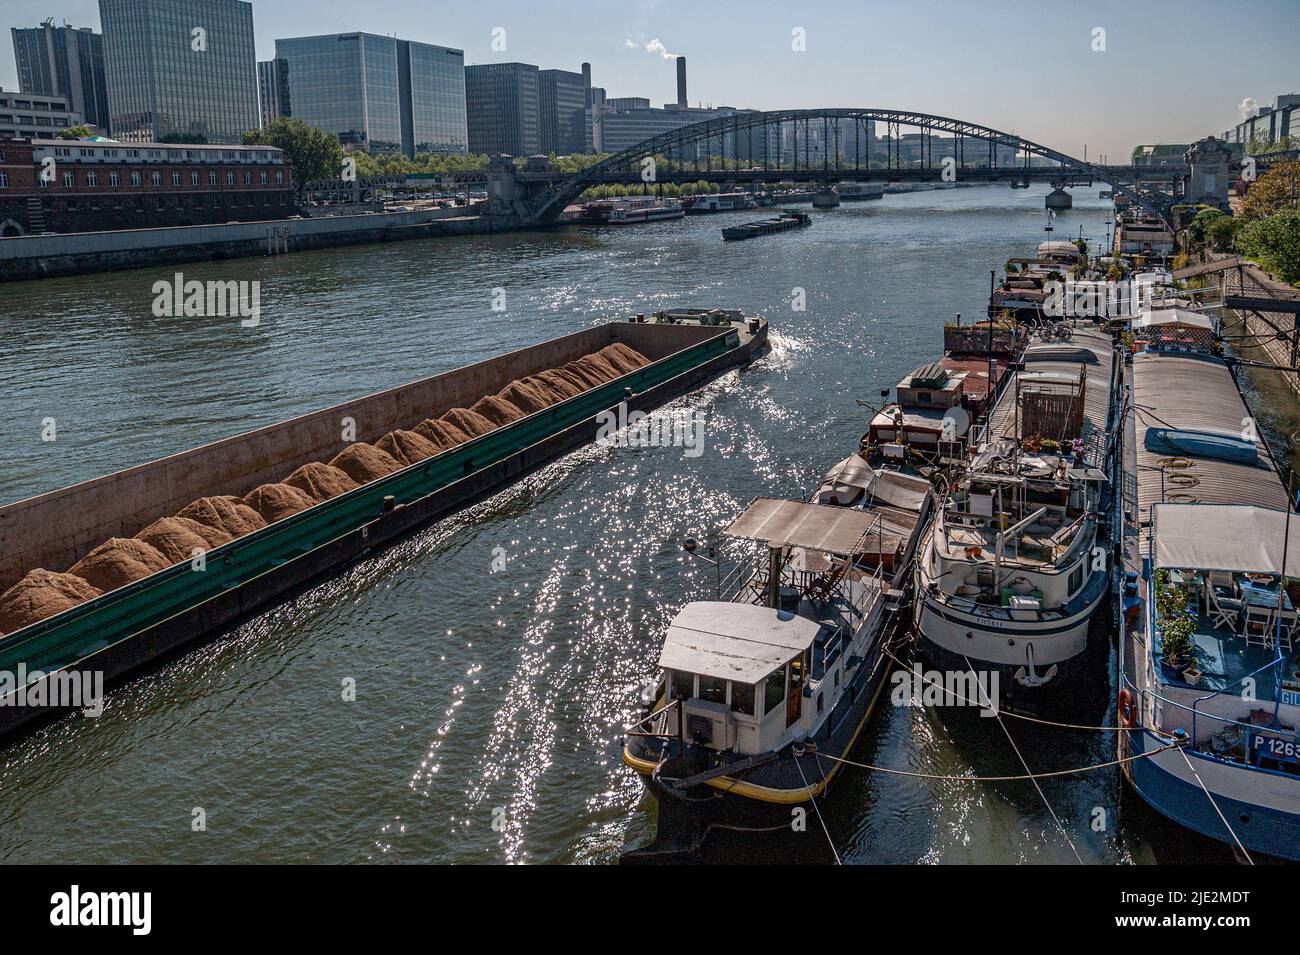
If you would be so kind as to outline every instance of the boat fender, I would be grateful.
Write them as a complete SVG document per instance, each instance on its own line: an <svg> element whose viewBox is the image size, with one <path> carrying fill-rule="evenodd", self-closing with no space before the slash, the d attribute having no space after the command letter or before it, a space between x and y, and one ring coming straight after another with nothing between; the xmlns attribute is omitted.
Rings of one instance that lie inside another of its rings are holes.
<svg viewBox="0 0 1300 955"><path fill-rule="evenodd" d="M1124 688L1119 691L1118 698L1118 708L1121 722L1125 728L1133 728L1135 724L1136 708L1134 696L1129 689Z"/></svg>

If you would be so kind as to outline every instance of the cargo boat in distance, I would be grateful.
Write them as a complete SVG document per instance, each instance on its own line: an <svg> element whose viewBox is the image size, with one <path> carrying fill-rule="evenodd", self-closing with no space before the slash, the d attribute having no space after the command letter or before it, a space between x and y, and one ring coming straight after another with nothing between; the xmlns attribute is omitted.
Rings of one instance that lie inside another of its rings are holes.
<svg viewBox="0 0 1300 955"><path fill-rule="evenodd" d="M810 226L812 220L810 214L796 210L783 210L778 217L722 228L722 239L732 241L743 240Z"/></svg>
<svg viewBox="0 0 1300 955"><path fill-rule="evenodd" d="M646 364L599 384L571 388L572 395L207 550L200 561L179 562L15 630L0 639L0 672L32 674L32 682L6 688L0 702L0 734L59 708L15 704L16 698L70 670L99 675L108 682L190 641L230 625L427 522L482 497L593 438L601 427L597 415L625 402L629 410L649 410L759 356L767 342L767 321L734 311L702 309L663 313L629 322L611 322L36 497L0 507L0 591L6 591L38 567L60 578L104 542L126 538L208 496L240 496L304 467L471 405L530 376L541 375L613 345L637 351ZM342 440L349 421L353 423L357 445Z"/></svg>
<svg viewBox="0 0 1300 955"><path fill-rule="evenodd" d="M708 557L720 570L714 600L687 603L669 625L659 658L660 676L642 695L650 713L626 733L623 759L643 776L660 803L655 843L623 854L628 862L695 852L712 829L790 823L792 808L820 797L835 777L870 716L891 669L912 555L932 502L928 480L892 467L873 468L855 454L832 467L809 502L757 498L728 526ZM722 550L739 559L723 579Z"/></svg>

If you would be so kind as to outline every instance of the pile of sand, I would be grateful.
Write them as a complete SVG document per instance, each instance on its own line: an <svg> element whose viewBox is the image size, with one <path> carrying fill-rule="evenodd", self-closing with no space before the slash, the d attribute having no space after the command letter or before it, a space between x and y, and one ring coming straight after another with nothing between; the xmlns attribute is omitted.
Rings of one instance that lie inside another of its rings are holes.
<svg viewBox="0 0 1300 955"><path fill-rule="evenodd" d="M440 446L417 432L408 430L395 430L385 435L376 442L375 446L406 466L431 457L443 450Z"/></svg>
<svg viewBox="0 0 1300 955"><path fill-rule="evenodd" d="M455 408L441 416L439 420L446 422L464 432L472 438L486 434L495 429L496 425L480 414L461 408Z"/></svg>
<svg viewBox="0 0 1300 955"><path fill-rule="evenodd" d="M102 592L108 592L144 578L167 568L173 564L160 551L143 541L132 538L111 538L98 546L69 569L68 573L81 578Z"/></svg>
<svg viewBox="0 0 1300 955"><path fill-rule="evenodd" d="M544 387L554 398L556 402L581 394L587 387L583 381L569 372L559 369L550 369L538 373L527 380L537 383L540 387Z"/></svg>
<svg viewBox="0 0 1300 955"><path fill-rule="evenodd" d="M469 409L471 413L479 414L498 427L503 426L524 417L525 413L518 407L506 400L496 395L490 395L482 398Z"/></svg>
<svg viewBox="0 0 1300 955"><path fill-rule="evenodd" d="M196 549L206 551L413 464L649 364L648 358L620 342L566 364L510 383L496 395L483 397L470 408L454 408L437 419L428 419L409 430L394 430L374 444L354 443L327 464L311 462L295 470L283 483L263 484L244 497L212 496L194 501L175 515L153 522L132 539L112 538L95 548L65 574L35 569L0 596L0 637L192 557Z"/></svg>
<svg viewBox="0 0 1300 955"><path fill-rule="evenodd" d="M233 539L240 537L266 526L266 522L258 513L243 502L240 498L232 496L212 496L196 500L177 513L177 517L190 519L199 523L222 531Z"/></svg>
<svg viewBox="0 0 1300 955"><path fill-rule="evenodd" d="M362 442L358 442L351 445L328 463L343 471L353 480L361 485L400 470L404 465L390 455L372 445Z"/></svg>
<svg viewBox="0 0 1300 955"><path fill-rule="evenodd" d="M243 497L244 503L254 510L269 524L273 523L317 504L314 498L298 488L284 483L272 483L259 486Z"/></svg>
<svg viewBox="0 0 1300 955"><path fill-rule="evenodd" d="M41 620L71 608L100 595L101 591L80 577L67 573L58 573L36 568L0 595L0 635L13 633Z"/></svg>
<svg viewBox="0 0 1300 955"><path fill-rule="evenodd" d="M650 360L634 349L622 343L614 343L595 353L625 374L650 364Z"/></svg>
<svg viewBox="0 0 1300 955"><path fill-rule="evenodd" d="M360 485L343 471L336 467L318 462L311 462L296 469L283 483L300 490L317 502L326 500L355 489Z"/></svg>
<svg viewBox="0 0 1300 955"><path fill-rule="evenodd" d="M521 379L512 382L498 393L499 397L517 407L525 414L532 414L543 410L554 403L551 394L532 379Z"/></svg>
<svg viewBox="0 0 1300 955"><path fill-rule="evenodd" d="M471 436L449 422L433 419L426 419L412 430L437 446L441 450L445 450L469 440Z"/></svg>
<svg viewBox="0 0 1300 955"><path fill-rule="evenodd" d="M135 535L135 538L155 548L172 564L192 560L195 550L206 551L234 540L231 535L222 530L205 525L191 519L175 517L166 517L156 521Z"/></svg>

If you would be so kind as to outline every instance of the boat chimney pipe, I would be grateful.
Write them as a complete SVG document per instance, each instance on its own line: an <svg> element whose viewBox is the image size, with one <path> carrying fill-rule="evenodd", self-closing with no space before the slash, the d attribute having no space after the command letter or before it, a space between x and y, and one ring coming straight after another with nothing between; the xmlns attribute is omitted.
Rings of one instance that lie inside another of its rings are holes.
<svg viewBox="0 0 1300 955"><path fill-rule="evenodd" d="M770 541L769 546L768 591L768 606L776 609L780 609L780 587L781 571L783 563L783 550L786 544L781 541Z"/></svg>

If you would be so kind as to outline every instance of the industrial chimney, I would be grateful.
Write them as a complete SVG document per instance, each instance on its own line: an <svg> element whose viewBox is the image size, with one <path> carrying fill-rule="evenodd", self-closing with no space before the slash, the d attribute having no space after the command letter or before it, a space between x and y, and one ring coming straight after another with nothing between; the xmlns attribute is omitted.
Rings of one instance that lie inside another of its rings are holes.
<svg viewBox="0 0 1300 955"><path fill-rule="evenodd" d="M591 105L591 90L592 86L591 79L591 65L588 61L581 64L581 72L583 83L585 100L588 107Z"/></svg>
<svg viewBox="0 0 1300 955"><path fill-rule="evenodd" d="M684 107L688 106L687 95L686 66L686 60L684 56L679 56L676 58L677 80L677 102L679 106Z"/></svg>

